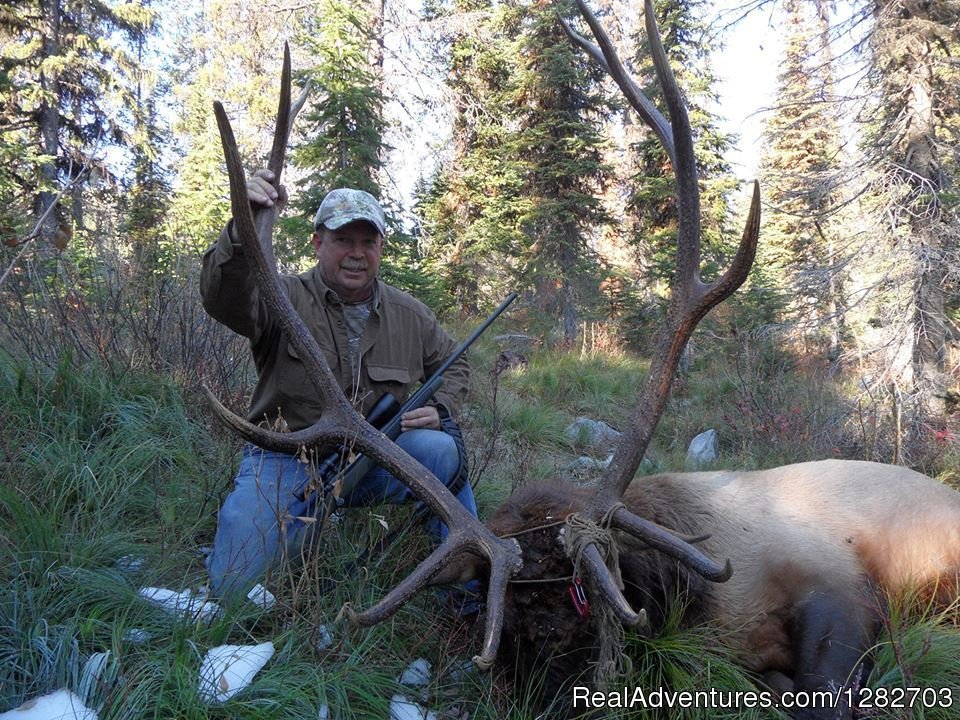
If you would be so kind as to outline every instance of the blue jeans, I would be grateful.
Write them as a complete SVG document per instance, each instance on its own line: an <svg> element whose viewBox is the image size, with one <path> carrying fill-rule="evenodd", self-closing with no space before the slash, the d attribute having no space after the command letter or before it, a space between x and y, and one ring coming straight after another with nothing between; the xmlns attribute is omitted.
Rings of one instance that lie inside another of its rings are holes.
<svg viewBox="0 0 960 720"><path fill-rule="evenodd" d="M242 597L253 585L278 568L284 557L297 558L310 541L316 524L296 520L312 512L307 502L298 500L293 493L307 480L310 467L293 456L246 445L233 489L221 506L213 550L206 560L212 591L216 596L229 598ZM412 430L400 434L396 443L433 473L447 487L456 479L459 466L459 458L454 440L444 432L436 430ZM345 506L361 506L385 503L396 504L414 500L415 496L403 483L382 468L374 467L345 499ZM477 515L476 503L469 483L465 483L456 497L471 514ZM427 526L436 542L446 536L446 527L432 515Z"/></svg>

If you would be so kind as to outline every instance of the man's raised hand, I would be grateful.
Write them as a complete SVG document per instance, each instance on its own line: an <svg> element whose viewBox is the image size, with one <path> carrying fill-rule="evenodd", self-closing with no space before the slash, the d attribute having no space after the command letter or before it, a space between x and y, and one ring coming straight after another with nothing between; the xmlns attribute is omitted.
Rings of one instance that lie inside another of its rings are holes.
<svg viewBox="0 0 960 720"><path fill-rule="evenodd" d="M287 195L284 187L277 188L273 186L274 174L270 170L262 169L256 171L247 183L247 192L249 201L254 207L259 206L272 207L275 203L281 207L287 202Z"/></svg>

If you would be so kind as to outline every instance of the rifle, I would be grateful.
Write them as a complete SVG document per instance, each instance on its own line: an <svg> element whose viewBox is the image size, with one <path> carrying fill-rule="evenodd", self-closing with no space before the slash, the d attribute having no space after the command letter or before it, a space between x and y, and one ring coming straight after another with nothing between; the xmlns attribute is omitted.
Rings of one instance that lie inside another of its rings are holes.
<svg viewBox="0 0 960 720"><path fill-rule="evenodd" d="M395 441L401 431L401 419L404 413L425 406L441 385L444 374L517 297L515 292L508 295L504 300L465 341L461 343L431 376L401 406L390 393L379 398L365 420ZM335 506L342 506L345 498L360 481L375 465L374 461L360 454L344 469L344 450L339 450L326 458L318 465L316 474L295 491L297 498L307 502L305 515L313 516L317 498L317 485L319 480L325 507L320 523L331 513Z"/></svg>

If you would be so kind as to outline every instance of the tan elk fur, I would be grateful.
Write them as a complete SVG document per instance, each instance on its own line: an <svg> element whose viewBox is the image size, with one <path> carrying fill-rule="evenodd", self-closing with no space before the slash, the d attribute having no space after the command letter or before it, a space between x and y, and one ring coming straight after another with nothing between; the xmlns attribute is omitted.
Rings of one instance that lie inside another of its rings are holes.
<svg viewBox="0 0 960 720"><path fill-rule="evenodd" d="M878 619L882 605L880 590L895 594L913 589L934 593L941 603L957 598L957 575L960 568L960 493L908 468L860 461L825 460L756 471L725 471L663 474L635 479L622 498L630 511L684 535L710 535L696 545L710 557L732 560L733 576L725 583L709 583L691 574L676 578L685 569L626 534L617 533L627 597L639 608L658 596L669 603L672 595L638 586L639 575L649 580L651 562L661 565L655 573L666 583L689 591L687 620L713 622L746 668L757 672L778 671L792 676L795 669L792 633L794 610L812 593L825 591L861 608L863 618ZM593 490L554 483L543 483L523 488L505 501L487 524L497 535L507 535L558 521L582 507ZM531 579L544 572L562 574L568 571L526 556L521 578ZM508 619L508 631L524 632L530 618ZM448 568L453 574L470 575L476 563L464 559L459 568ZM560 526L545 530L555 541ZM573 613L561 592L561 609ZM507 603L517 602L517 585ZM524 534L517 536L527 554Z"/></svg>
<svg viewBox="0 0 960 720"><path fill-rule="evenodd" d="M700 518L694 530L711 535L700 547L714 558L731 558L735 570L729 582L712 585L714 619L730 632L729 641L741 652L745 665L756 671L792 668L791 648L784 617L808 592L824 588L850 595L851 601L872 602L875 586L894 594L913 588L939 587L940 594L956 596L957 573L960 568L960 493L908 468L857 461L825 460L750 472L727 471L662 475L636 481L627 492L624 501L640 515L657 518L645 508L653 508L658 500L672 502Z"/></svg>

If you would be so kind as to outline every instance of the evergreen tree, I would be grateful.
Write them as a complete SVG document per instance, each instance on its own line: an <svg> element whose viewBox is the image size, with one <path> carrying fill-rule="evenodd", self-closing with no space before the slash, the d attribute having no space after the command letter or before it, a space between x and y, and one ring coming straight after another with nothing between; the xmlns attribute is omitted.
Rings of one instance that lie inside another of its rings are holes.
<svg viewBox="0 0 960 720"><path fill-rule="evenodd" d="M181 142L189 142L188 149L179 164L179 184L172 203L167 232L187 249L198 255L213 241L230 216L228 182L223 165L223 155L219 136L212 110L212 104L216 96L214 79L205 67L191 84L181 86L183 110L180 134Z"/></svg>
<svg viewBox="0 0 960 720"><path fill-rule="evenodd" d="M167 169L163 166L161 155L169 140L168 134L158 123L157 103L168 88L146 64L147 35L143 34L138 38L137 49L138 81L136 92L136 105L132 108L135 140L131 168L132 177L125 181L125 191L121 196L122 236L132 247L133 272L138 278L137 287L145 288L158 272L169 271L172 260L179 255L178 249L166 241L164 229L170 202L170 186Z"/></svg>
<svg viewBox="0 0 960 720"><path fill-rule="evenodd" d="M419 205L432 249L451 295L471 310L500 298L508 286L530 290L533 326L545 333L558 317L564 342L574 342L580 319L602 304L599 289L602 272L590 243L608 217L596 196L609 173L602 160L600 126L610 107L599 91L600 72L575 50L556 19L557 6L539 2L523 5L494 5L475 0L455 3L452 13L473 13L474 22L451 38L448 83L454 97L454 129L450 161L434 180ZM572 8L567 4L561 10L571 16Z"/></svg>
<svg viewBox="0 0 960 720"><path fill-rule="evenodd" d="M875 27L870 40L878 101L872 112L876 121L870 134L870 148L877 179L873 186L887 224L884 253L892 262L885 276L886 295L877 307L875 324L886 327L898 336L892 341L909 350L909 361L891 370L899 373L898 387L914 399L911 410L913 438L943 414L947 385L946 349L949 336L949 309L957 303L957 251L955 183L960 135L960 110L957 99L958 69L952 59L960 48L960 14L951 3L915 3L902 0L883 0L874 5Z"/></svg>
<svg viewBox="0 0 960 720"><path fill-rule="evenodd" d="M694 139L700 179L702 215L703 273L708 278L723 265L722 258L731 248L726 244L728 211L726 198L735 186L735 179L723 157L731 140L718 129L716 120L706 108L717 101L714 92L715 79L708 65L710 48L698 14L701 3L697 0L659 0L654 3L663 44L686 100ZM641 141L632 146L632 154L638 164L630 181L633 190L628 207L631 242L635 245L639 264L645 271L641 280L646 286L628 311L636 331L630 339L637 343L650 334L650 323L656 323L661 292L673 271L676 234L676 206L673 170L666 152L649 130L645 130ZM650 57L649 42L644 33L636 44L638 48L634 64L638 68L637 79L650 99L666 114Z"/></svg>
<svg viewBox="0 0 960 720"><path fill-rule="evenodd" d="M434 7L429 17L446 19L452 32L438 50L446 55L446 81L452 100L452 129L446 161L418 196L417 211L423 225L430 266L439 277L449 303L472 315L499 300L513 281L513 273L505 270L516 267L522 245L519 219L526 206L521 194L523 178L522 163L510 146L512 119L517 115L509 96L511 80L517 72L516 49L511 38L518 34L524 10L483 0L456 0L449 9Z"/></svg>
<svg viewBox="0 0 960 720"><path fill-rule="evenodd" d="M53 238L58 223L71 222L82 230L84 222L82 189L85 174L102 162L102 153L108 145L128 145L131 140L123 109L130 107L135 65L126 48L146 30L153 14L138 1L114 5L84 0L35 0L3 4L0 16L1 59L0 84L4 100L0 114L0 128L3 134L1 154L17 158L15 168L0 173L0 191L31 198L34 219L47 216L41 232L45 238ZM70 198L69 213L50 211L59 189L73 182Z"/></svg>
<svg viewBox="0 0 960 720"><path fill-rule="evenodd" d="M533 287L535 304L551 317L560 317L563 342L573 343L577 337L579 321L587 309L598 303L601 272L589 243L592 234L609 219L597 196L610 171L602 161L601 119L611 108L601 92L601 70L573 46L555 17L558 11L571 19L574 11L570 3L554 4L534 3L519 43L520 65L511 97L518 112L519 128L511 142L513 155L522 160L523 184L521 192L530 205L521 218L525 255L516 269L522 286Z"/></svg>
<svg viewBox="0 0 960 720"><path fill-rule="evenodd" d="M274 128L284 39L296 32L297 18L250 0L215 0L197 7L191 14L178 9L177 46L169 71L174 88L178 122L173 126L179 154L177 182L166 229L171 241L199 254L213 241L230 216L228 185L220 139L212 109L214 100L220 100L226 108L248 173L265 166ZM291 186L291 178L285 175L284 182Z"/></svg>
<svg viewBox="0 0 960 720"><path fill-rule="evenodd" d="M764 257L762 263L768 273L772 273L788 292L782 300L807 337L825 336L832 359L838 358L844 331L844 306L842 264L836 256L840 243L832 214L836 207L835 190L830 186L838 170L839 128L830 103L831 71L822 41L822 16L814 4L792 0L786 8L788 18L784 59L778 79L777 106L766 127L761 182L772 210L768 213L763 232Z"/></svg>
<svg viewBox="0 0 960 720"><path fill-rule="evenodd" d="M311 247L303 240L313 231L310 222L324 195L337 187L352 187L366 191L379 198L385 209L390 227L388 240L385 245L381 276L387 281L410 291L428 302L432 299L431 283L421 270L422 262L417 243L403 229L399 220L399 208L382 195L380 181L387 151L382 72L382 6L349 3L344 0L323 0L305 21L297 42L316 63L302 73L314 85L312 99L300 124L304 142L297 146L293 154L294 162L304 173L297 201L297 217L284 223L284 229L290 241L289 255L311 255Z"/></svg>
<svg viewBox="0 0 960 720"><path fill-rule="evenodd" d="M304 189L298 202L302 214L312 216L326 192L337 187L354 187L379 196L378 176L383 164L385 123L383 117L384 98L378 73L371 60L377 41L368 30L374 25L371 5L358 5L340 0L325 0L317 7L315 15L306 20L298 42L316 62L302 73L313 83L313 97L301 123L307 141L295 149L294 158L297 165L305 170Z"/></svg>

